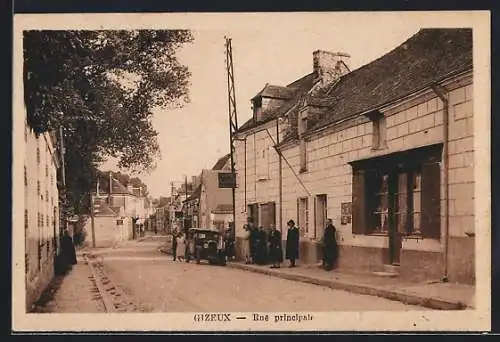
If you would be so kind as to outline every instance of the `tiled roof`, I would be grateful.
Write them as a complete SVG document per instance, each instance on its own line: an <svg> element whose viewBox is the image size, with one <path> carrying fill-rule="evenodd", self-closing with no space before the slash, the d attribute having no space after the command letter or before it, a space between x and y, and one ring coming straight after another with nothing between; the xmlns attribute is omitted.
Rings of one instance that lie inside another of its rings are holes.
<svg viewBox="0 0 500 342"><path fill-rule="evenodd" d="M115 194L129 194L129 193L126 187L120 182L116 179L112 178L112 193Z"/></svg>
<svg viewBox="0 0 500 342"><path fill-rule="evenodd" d="M281 86L266 84L266 86L256 95L255 95L253 99L254 99L261 96L264 97L272 98L283 99L287 100L292 98L294 93L293 89L282 86Z"/></svg>
<svg viewBox="0 0 500 342"><path fill-rule="evenodd" d="M116 216L118 212L115 211L109 207L105 200L106 199L99 199L99 205L98 212L95 213L95 216Z"/></svg>
<svg viewBox="0 0 500 342"><path fill-rule="evenodd" d="M201 194L201 185L202 184L198 185L194 192L185 200L182 202L188 202L195 199L199 198Z"/></svg>
<svg viewBox="0 0 500 342"><path fill-rule="evenodd" d="M252 118L251 118L238 128L238 133L262 124L283 115L294 106L297 102L301 94L303 94L311 89L313 85L314 74L311 73L291 83L285 87L278 87L288 89L291 96L289 99L285 99L285 101L283 105L277 108L272 108L272 109L263 111L261 121L257 122ZM270 86L268 85L263 90ZM276 87L275 85L270 87Z"/></svg>
<svg viewBox="0 0 500 342"><path fill-rule="evenodd" d="M451 75L468 70L472 68L472 29L423 29L392 51L372 62L343 76L333 88L312 100L312 104L328 106L328 111L311 129L319 128L333 122L374 109L428 87L433 82L437 82Z"/></svg>
<svg viewBox="0 0 500 342"><path fill-rule="evenodd" d="M227 154L219 159L215 164L212 169L213 170L222 170L223 168L226 164L230 158L231 156L231 154Z"/></svg>

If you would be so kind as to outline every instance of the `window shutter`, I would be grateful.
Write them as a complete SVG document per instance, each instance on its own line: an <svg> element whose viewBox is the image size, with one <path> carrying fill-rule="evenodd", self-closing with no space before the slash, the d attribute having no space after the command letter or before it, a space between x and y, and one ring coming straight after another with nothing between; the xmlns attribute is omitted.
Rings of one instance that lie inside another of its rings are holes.
<svg viewBox="0 0 500 342"><path fill-rule="evenodd" d="M427 163L422 166L422 201L421 230L424 237L439 239L440 237L440 167L439 163L436 162L432 163Z"/></svg>
<svg viewBox="0 0 500 342"><path fill-rule="evenodd" d="M373 232L379 218L377 214L375 214L378 199L376 195L380 190L380 178L378 172L375 169L365 170L365 188L363 193L365 196L365 217L366 219L364 233L369 234Z"/></svg>
<svg viewBox="0 0 500 342"><path fill-rule="evenodd" d="M365 232L366 221L365 208L365 178L364 171L358 170L353 172L352 199L352 209L353 213L352 222L352 234L364 234Z"/></svg>
<svg viewBox="0 0 500 342"><path fill-rule="evenodd" d="M276 227L276 208L275 202L269 202L268 205L269 211L268 209L269 215L269 223L275 226Z"/></svg>

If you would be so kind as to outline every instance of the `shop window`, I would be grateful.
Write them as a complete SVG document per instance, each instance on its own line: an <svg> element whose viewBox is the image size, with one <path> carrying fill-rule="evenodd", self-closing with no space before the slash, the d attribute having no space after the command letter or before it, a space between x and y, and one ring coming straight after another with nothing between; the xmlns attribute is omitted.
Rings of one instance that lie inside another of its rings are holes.
<svg viewBox="0 0 500 342"><path fill-rule="evenodd" d="M404 159L394 157L382 159L375 158L368 167L353 170L353 190L352 194L353 212L353 223L352 230L354 234L386 234L393 232L405 235L412 235L440 239L440 157L439 149L437 154L424 155L423 157L415 152L411 154L406 154Z"/></svg>
<svg viewBox="0 0 500 342"><path fill-rule="evenodd" d="M309 216L308 199L309 198L306 197L302 198L298 198L297 201L297 221L301 236L308 236L309 228Z"/></svg>
<svg viewBox="0 0 500 342"><path fill-rule="evenodd" d="M318 239L322 238L327 218L327 195L322 194L316 196L315 201L315 227L314 238L318 238Z"/></svg>

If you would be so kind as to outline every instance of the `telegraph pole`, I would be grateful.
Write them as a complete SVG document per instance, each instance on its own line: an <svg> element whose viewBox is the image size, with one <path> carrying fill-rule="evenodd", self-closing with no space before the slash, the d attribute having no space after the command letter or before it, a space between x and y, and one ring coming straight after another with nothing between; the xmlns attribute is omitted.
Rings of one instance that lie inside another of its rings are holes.
<svg viewBox="0 0 500 342"><path fill-rule="evenodd" d="M232 234L235 235L236 213L235 189L236 187L235 162L234 157L235 149L234 145L235 135L238 129L237 117L236 102L235 89L232 50L231 38L225 36L226 58L226 64L228 88L228 103L230 148L231 168L232 177L234 178L232 189L232 202L233 206L232 211L233 221Z"/></svg>

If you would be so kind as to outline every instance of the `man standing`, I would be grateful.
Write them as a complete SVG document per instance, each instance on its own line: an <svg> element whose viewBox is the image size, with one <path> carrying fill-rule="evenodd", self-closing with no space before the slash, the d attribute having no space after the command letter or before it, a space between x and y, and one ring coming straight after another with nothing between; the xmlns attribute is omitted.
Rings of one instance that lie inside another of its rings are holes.
<svg viewBox="0 0 500 342"><path fill-rule="evenodd" d="M296 267L295 260L299 258L299 231L295 224L296 223L292 220L287 221L288 228L286 246L286 258L291 261L289 267Z"/></svg>
<svg viewBox="0 0 500 342"><path fill-rule="evenodd" d="M333 269L335 263L337 258L338 250L336 235L336 228L334 227L332 219L328 219L327 224L324 231L323 240L323 267L328 271Z"/></svg>
<svg viewBox="0 0 500 342"><path fill-rule="evenodd" d="M272 264L271 268L280 268L280 264L283 260L282 250L281 243L281 234L276 228L273 224L271 227L271 231L269 235L269 253Z"/></svg>
<svg viewBox="0 0 500 342"><path fill-rule="evenodd" d="M177 232L175 229L172 233L172 249L173 261L176 261L177 251Z"/></svg>

